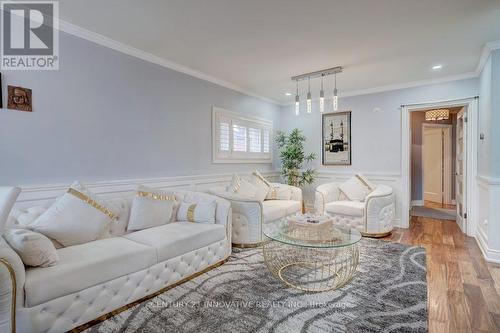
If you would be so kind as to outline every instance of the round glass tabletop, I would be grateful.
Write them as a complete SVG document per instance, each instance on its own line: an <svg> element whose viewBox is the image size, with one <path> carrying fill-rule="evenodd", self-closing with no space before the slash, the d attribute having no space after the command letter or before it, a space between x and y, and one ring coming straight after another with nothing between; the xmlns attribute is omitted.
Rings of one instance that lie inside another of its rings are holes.
<svg viewBox="0 0 500 333"><path fill-rule="evenodd" d="M301 215L303 214L285 218L271 222L263 223L263 233L269 239L286 244L303 247L322 248L326 248L343 247L353 245L360 241L363 236L355 229L350 229L334 226L333 222L329 217L325 216Z"/></svg>

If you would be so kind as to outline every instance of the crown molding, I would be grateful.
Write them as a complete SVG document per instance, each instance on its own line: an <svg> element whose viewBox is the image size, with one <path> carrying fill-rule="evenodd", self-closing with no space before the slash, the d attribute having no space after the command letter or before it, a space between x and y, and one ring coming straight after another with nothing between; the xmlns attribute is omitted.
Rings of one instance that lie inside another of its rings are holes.
<svg viewBox="0 0 500 333"><path fill-rule="evenodd" d="M247 90L237 85L193 69L164 58L145 51L120 42L63 20L59 18L59 30L72 35L131 56L187 75L200 79L255 98L280 106L288 106L294 104L291 102L285 102L283 103ZM387 85L365 89L347 91L342 93L341 97L349 97L376 93L442 83L478 77L487 61L492 51L500 48L500 40L488 42L483 48L478 64L474 72L472 72L432 79L416 81Z"/></svg>
<svg viewBox="0 0 500 333"><path fill-rule="evenodd" d="M390 91L394 91L404 89L449 82L468 79L475 78L478 76L475 72L470 72L462 74L454 75L431 79L394 84L381 86L377 87L358 90L353 90L339 93L339 98L349 97L372 94ZM294 102L290 102L286 103L283 103L282 106L289 106L294 104ZM312 100L316 101L320 98L314 98Z"/></svg>
<svg viewBox="0 0 500 333"><path fill-rule="evenodd" d="M145 51L120 42L60 19L59 20L59 30L74 36L90 41L94 43L117 51L142 60L188 75L223 87L243 94L252 97L277 105L281 105L281 103L277 101L247 90L237 85L193 69Z"/></svg>
<svg viewBox="0 0 500 333"><path fill-rule="evenodd" d="M492 51L499 49L500 49L500 40L489 42L483 47L482 53L475 71L476 76L479 76L481 73Z"/></svg>

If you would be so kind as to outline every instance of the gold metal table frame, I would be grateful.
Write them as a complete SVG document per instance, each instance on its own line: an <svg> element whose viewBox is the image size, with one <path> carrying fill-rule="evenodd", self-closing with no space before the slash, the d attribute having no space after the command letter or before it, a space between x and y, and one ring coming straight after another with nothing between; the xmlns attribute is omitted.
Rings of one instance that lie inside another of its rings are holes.
<svg viewBox="0 0 500 333"><path fill-rule="evenodd" d="M266 240L263 244L263 253L266 265L275 277L279 279L288 286L304 291L313 292L320 292L337 289L348 283L352 278L359 262L359 252L358 245L361 235L358 231L341 229L329 225L316 228L316 226L299 227L284 220L275 222L274 231L264 229L264 236Z"/></svg>

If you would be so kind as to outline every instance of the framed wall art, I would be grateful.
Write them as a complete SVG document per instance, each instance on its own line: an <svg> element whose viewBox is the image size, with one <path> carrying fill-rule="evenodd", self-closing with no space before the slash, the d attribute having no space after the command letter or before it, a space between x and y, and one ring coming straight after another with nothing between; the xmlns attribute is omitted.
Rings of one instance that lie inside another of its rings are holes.
<svg viewBox="0 0 500 333"><path fill-rule="evenodd" d="M32 90L27 88L12 86L8 85L8 99L7 108L16 110L32 112Z"/></svg>
<svg viewBox="0 0 500 333"><path fill-rule="evenodd" d="M338 112L323 114L322 117L322 165L352 165L351 156L351 111L347 111L345 112Z"/></svg>

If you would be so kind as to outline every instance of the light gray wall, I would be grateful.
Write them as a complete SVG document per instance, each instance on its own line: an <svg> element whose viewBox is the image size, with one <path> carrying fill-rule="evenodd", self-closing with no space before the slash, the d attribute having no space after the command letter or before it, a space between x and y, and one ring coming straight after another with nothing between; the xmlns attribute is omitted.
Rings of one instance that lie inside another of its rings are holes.
<svg viewBox="0 0 500 333"><path fill-rule="evenodd" d="M321 116L317 110L317 103L313 103L314 113L306 114L304 102L301 106L301 114L295 117L292 105L282 108L281 128L287 130L294 128L301 128L308 139L306 147L308 151L316 152L318 156L315 164L321 168L334 171L355 173L356 172L397 175L401 175L401 104L437 101L469 97L477 95L477 78L386 92L342 98L340 93L339 110L352 110L352 166L321 166ZM326 112L331 112L331 106L328 100ZM372 112L376 107L380 108L380 112Z"/></svg>
<svg viewBox="0 0 500 333"><path fill-rule="evenodd" d="M490 55L479 78L479 132L485 135L485 140L479 140L478 155L478 175L490 176L490 168L491 158L490 159L491 141L492 99L492 59Z"/></svg>
<svg viewBox="0 0 500 333"><path fill-rule="evenodd" d="M491 121L490 126L491 130L490 139L491 159L490 174L493 177L500 177L500 50L496 50L491 54L492 60L492 76L491 74L492 83L491 94L492 101L491 102Z"/></svg>
<svg viewBox="0 0 500 333"><path fill-rule="evenodd" d="M273 165L211 164L211 109L213 105L250 115L271 119L278 126L279 110L277 106L195 78L140 60L61 32L60 39L60 71L11 71L2 73L4 99L6 103L6 84L23 86L33 90L33 113L2 109L0 113L0 184L31 184L69 182L75 179L86 181L106 180L247 171L257 168L261 170L271 170Z"/></svg>

